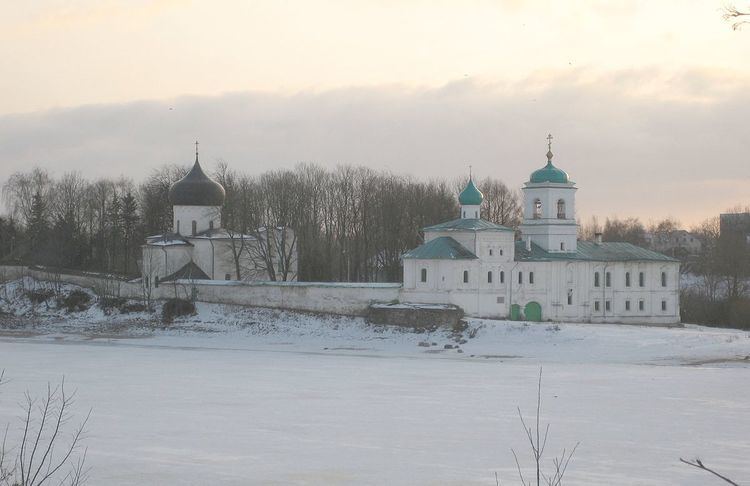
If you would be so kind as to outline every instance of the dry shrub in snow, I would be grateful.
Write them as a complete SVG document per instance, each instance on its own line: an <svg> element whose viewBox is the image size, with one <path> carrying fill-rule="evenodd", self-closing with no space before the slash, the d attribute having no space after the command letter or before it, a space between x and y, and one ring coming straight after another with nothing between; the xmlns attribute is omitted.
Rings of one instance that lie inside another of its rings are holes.
<svg viewBox="0 0 750 486"><path fill-rule="evenodd" d="M8 426L0 444L0 486L41 486L47 484L78 486L84 483L88 472L85 466L86 450L81 450L81 442L90 413L76 428L69 430L68 426L72 418L70 411L75 393L67 394L63 378L60 385L53 387L48 383L46 397L34 398L27 391L23 405L22 432L20 442L14 446L8 445L7 436ZM0 371L0 386L3 382L3 373Z"/></svg>
<svg viewBox="0 0 750 486"><path fill-rule="evenodd" d="M162 308L162 322L169 323L173 321L175 317L194 315L196 313L196 309L194 303L188 300L176 298L172 298L165 302Z"/></svg>

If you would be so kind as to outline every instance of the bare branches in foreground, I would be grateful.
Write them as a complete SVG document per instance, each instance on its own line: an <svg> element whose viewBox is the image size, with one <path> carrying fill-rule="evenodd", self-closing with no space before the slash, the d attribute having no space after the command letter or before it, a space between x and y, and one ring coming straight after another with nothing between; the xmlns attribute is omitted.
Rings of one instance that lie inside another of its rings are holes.
<svg viewBox="0 0 750 486"><path fill-rule="evenodd" d="M536 422L533 428L528 426L519 407L518 410L519 418L525 430L534 461L536 481L534 483L533 478L528 480L524 476L521 465L515 450L511 449L513 455L515 460L520 480L523 486L530 486L534 485L539 486L545 485L550 486L561 486L567 468L579 444L578 442L570 451L563 449L562 453L557 457L553 458L553 469L551 473L545 473L542 467L542 461L547 443L550 424L545 425L543 434L540 423L541 405L541 392L542 370L540 367L538 386Z"/></svg>
<svg viewBox="0 0 750 486"><path fill-rule="evenodd" d="M720 474L714 470L704 465L701 460L696 458L694 461L690 461L680 458L680 461L683 463L694 467L708 472L712 474L721 479L727 483L735 486L739 486L739 484L724 476Z"/></svg>
<svg viewBox="0 0 750 486"><path fill-rule="evenodd" d="M78 486L85 482L88 470L85 466L86 449L79 453L90 411L82 422L70 432L68 426L72 418L70 411L76 393L68 394L65 389L65 379L57 386L47 385L46 395L40 399L32 397L27 391L23 405L22 437L18 446L14 448L7 448L8 429L7 425L0 450L0 486L41 486L47 484ZM0 384L2 384L2 376L0 372Z"/></svg>

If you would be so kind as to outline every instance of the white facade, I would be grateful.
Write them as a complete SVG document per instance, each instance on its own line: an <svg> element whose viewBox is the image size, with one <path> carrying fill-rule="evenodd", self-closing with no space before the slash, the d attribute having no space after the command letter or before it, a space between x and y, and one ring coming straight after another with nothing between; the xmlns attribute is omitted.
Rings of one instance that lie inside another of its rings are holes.
<svg viewBox="0 0 750 486"><path fill-rule="evenodd" d="M290 228L262 228L249 235L221 228L221 209L225 195L223 187L206 176L201 169L196 152L196 161L191 171L170 188L170 199L173 203L173 232L148 237L142 248L141 266L144 284L150 288L157 288L161 282L188 280L294 281L297 277L297 257L296 236Z"/></svg>
<svg viewBox="0 0 750 486"><path fill-rule="evenodd" d="M477 219L466 221L463 205L459 219L425 229L425 244L404 255L404 281L400 299L405 302L454 304L460 306L469 316L576 322L602 322L665 325L679 323L679 262L663 255L625 243L577 241L577 227L575 221L575 187L564 172L552 166L549 152L547 167L535 172L524 187L524 214L520 241L515 241L514 231Z"/></svg>

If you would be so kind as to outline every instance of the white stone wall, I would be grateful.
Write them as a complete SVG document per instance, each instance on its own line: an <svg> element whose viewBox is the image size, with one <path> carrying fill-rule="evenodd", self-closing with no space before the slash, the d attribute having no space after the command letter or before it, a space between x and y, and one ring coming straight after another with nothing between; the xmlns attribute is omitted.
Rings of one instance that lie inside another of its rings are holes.
<svg viewBox="0 0 750 486"><path fill-rule="evenodd" d="M401 300L407 302L459 304L469 316L504 318L510 316L510 305L517 304L523 310L529 302L537 302L542 307L542 320L577 322L613 322L655 324L679 323L679 262L620 262L612 263L577 261L487 263L474 260L408 260L404 263L405 277ZM427 269L428 283L419 282L422 268ZM600 275L599 287L594 286L594 274L598 271ZM644 272L644 287L639 286L639 273ZM463 283L463 273L469 271L469 283ZM630 272L630 287L626 286L625 273ZM662 286L661 272L666 273L666 286ZM493 272L493 282L486 281L489 270ZM606 272L610 272L610 287L606 286ZM630 309L626 309L626 301L630 301ZM662 310L662 301L666 302L666 309ZM606 308L606 301L610 301L610 309ZM571 298L570 305L567 298L570 292ZM638 304L643 300L643 310ZM595 302L600 301L598 311Z"/></svg>
<svg viewBox="0 0 750 486"><path fill-rule="evenodd" d="M196 229L195 234L213 228L217 229L221 227L221 206L193 206L177 205L173 207L173 231L184 236L193 236L192 225L194 220L196 224Z"/></svg>

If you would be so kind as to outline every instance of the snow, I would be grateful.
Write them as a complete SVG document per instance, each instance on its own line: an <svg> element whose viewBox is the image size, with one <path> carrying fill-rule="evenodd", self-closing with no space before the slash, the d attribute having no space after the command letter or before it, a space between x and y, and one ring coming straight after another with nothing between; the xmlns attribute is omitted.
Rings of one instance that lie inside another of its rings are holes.
<svg viewBox="0 0 750 486"><path fill-rule="evenodd" d="M0 425L10 421L12 440L24 390L40 395L47 383L65 377L68 388L77 390L76 417L93 409L86 442L92 483L119 486L142 484L297 484L494 485L496 471L503 485L519 485L511 447L531 466L516 407L530 417L535 409L537 374L543 366L543 423L551 423L548 458L580 442L565 483L579 485L719 485L710 475L679 463L678 458L698 458L744 485L750 477L750 359L750 333L694 326L671 328L605 325L528 323L473 320L459 337L447 331L419 334L392 327L367 325L363 320L199 303L197 315L182 319L165 328L150 315L106 315L96 308L77 315L52 310L33 314L28 308L19 328L0 330L0 366L11 381L0 388ZM3 304L21 312L23 297L17 297Z"/></svg>

